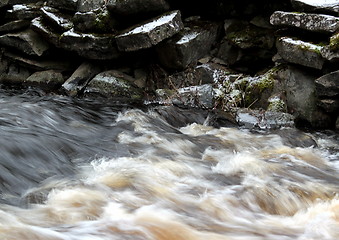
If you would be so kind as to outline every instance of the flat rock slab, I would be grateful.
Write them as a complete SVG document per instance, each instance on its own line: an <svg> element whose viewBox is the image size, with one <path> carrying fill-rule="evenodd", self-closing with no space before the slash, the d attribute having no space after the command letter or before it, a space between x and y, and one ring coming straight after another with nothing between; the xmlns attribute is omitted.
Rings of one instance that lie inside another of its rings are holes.
<svg viewBox="0 0 339 240"><path fill-rule="evenodd" d="M14 20L16 21L12 21L0 26L0 33L3 32L12 32L16 31L21 30L30 26L30 21L28 20Z"/></svg>
<svg viewBox="0 0 339 240"><path fill-rule="evenodd" d="M41 7L42 17L47 21L54 27L62 31L67 31L73 28L73 24L71 20L71 16L59 12L57 9L49 7L43 7L42 9Z"/></svg>
<svg viewBox="0 0 339 240"><path fill-rule="evenodd" d="M283 26L289 26L303 29L316 32L327 32L332 33L336 32L339 28L339 18L333 16L321 14L301 13L285 12L281 11L277 11L272 14L270 18L270 22L272 25Z"/></svg>
<svg viewBox="0 0 339 240"><path fill-rule="evenodd" d="M59 72L53 70L49 70L47 71L36 72L31 75L31 76L27 78L24 82L25 85L34 86L38 86L45 89L51 90L59 88L64 81L63 75Z"/></svg>
<svg viewBox="0 0 339 240"><path fill-rule="evenodd" d="M9 33L2 36L0 36L0 43L4 46L10 47L16 49L29 55L41 56L48 51L50 47L48 43L41 38L40 35L29 29L27 30L22 32L14 33Z"/></svg>
<svg viewBox="0 0 339 240"><path fill-rule="evenodd" d="M300 11L307 11L328 12L339 13L339 4L338 0L291 0L292 5L295 10Z"/></svg>
<svg viewBox="0 0 339 240"><path fill-rule="evenodd" d="M184 27L181 18L181 14L178 10L167 13L155 18L150 20L143 24L132 27L116 37L117 47L118 45L119 50L128 52L142 49L149 48L170 37L179 32Z"/></svg>
<svg viewBox="0 0 339 240"><path fill-rule="evenodd" d="M133 84L134 78L130 77L130 76L118 71L113 70L109 70L98 74L91 80L85 89L84 94L88 96L89 95L97 95L110 98L127 99L131 101L140 101L143 97L142 90Z"/></svg>
<svg viewBox="0 0 339 240"><path fill-rule="evenodd" d="M278 54L286 61L292 63L298 64L300 65L317 69L322 69L325 59L321 56L321 51L323 47L313 44L299 40L295 40L291 38L285 37L279 38L276 45L278 50Z"/></svg>
<svg viewBox="0 0 339 240"><path fill-rule="evenodd" d="M160 62L165 66L169 68L176 69L183 69L200 58L207 54L211 49L217 37L218 25L206 22L203 27L199 26L193 26L185 29L179 33L174 37L166 40L157 46L157 51L159 58Z"/></svg>
<svg viewBox="0 0 339 240"><path fill-rule="evenodd" d="M317 93L318 96L322 96L329 97L339 96L339 70L338 70L322 76L319 78L315 80L316 87Z"/></svg>
<svg viewBox="0 0 339 240"><path fill-rule="evenodd" d="M161 12L168 11L170 7L168 3L164 0L126 0L122 1L118 0L108 0L107 5L107 7L112 13L124 16L128 16L138 14L143 14L153 12Z"/></svg>
<svg viewBox="0 0 339 240"><path fill-rule="evenodd" d="M60 34L58 33L48 25L42 17L40 17L33 19L31 22L31 29L38 33L41 36L50 43L55 46L59 47L59 42Z"/></svg>
<svg viewBox="0 0 339 240"><path fill-rule="evenodd" d="M115 45L115 38L114 40L115 35L111 34L88 34L76 32L72 29L61 35L59 45L66 50L77 52L77 54L81 56L89 59L104 60L109 59L113 59L118 58L119 54Z"/></svg>
<svg viewBox="0 0 339 240"><path fill-rule="evenodd" d="M0 9L1 7L10 6L16 4L23 4L34 3L39 1L41 0L1 0L0 3Z"/></svg>
<svg viewBox="0 0 339 240"><path fill-rule="evenodd" d="M17 19L28 19L28 20L36 18L36 17L40 16L41 12L40 7L41 9L41 3L38 3L34 4L21 4L13 5L12 8L7 11L7 17L11 17L10 16Z"/></svg>
<svg viewBox="0 0 339 240"><path fill-rule="evenodd" d="M71 11L75 12L77 10L78 4L78 0L47 0L46 3L47 6L53 7L58 9Z"/></svg>

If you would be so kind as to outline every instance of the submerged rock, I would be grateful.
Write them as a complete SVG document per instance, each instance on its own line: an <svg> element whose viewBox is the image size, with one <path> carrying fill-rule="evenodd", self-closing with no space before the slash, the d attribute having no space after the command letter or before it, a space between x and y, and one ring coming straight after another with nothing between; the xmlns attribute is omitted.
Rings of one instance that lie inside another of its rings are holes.
<svg viewBox="0 0 339 240"><path fill-rule="evenodd" d="M183 27L180 11L172 11L150 20L144 24L138 25L126 30L120 35L116 36L116 40L119 50L124 51L134 51L142 49L149 48L157 44L165 39L170 37L179 32Z"/></svg>
<svg viewBox="0 0 339 240"><path fill-rule="evenodd" d="M328 74L324 75L319 78L315 80L315 84L318 96L332 97L339 96L339 69L338 71L332 72Z"/></svg>
<svg viewBox="0 0 339 240"><path fill-rule="evenodd" d="M331 33L336 32L339 28L339 18L333 16L320 14L300 13L288 12L276 11L271 15L270 20L270 24L278 26L289 26L303 29L316 32L327 32Z"/></svg>
<svg viewBox="0 0 339 240"><path fill-rule="evenodd" d="M295 9L299 11L313 11L328 12L339 13L339 4L337 0L291 0L292 5L294 8Z"/></svg>
<svg viewBox="0 0 339 240"><path fill-rule="evenodd" d="M40 35L29 29L24 31L16 33L10 33L0 36L0 43L1 45L16 49L29 55L37 56L41 56L46 53L49 49L50 47L48 43L43 40L40 36Z"/></svg>
<svg viewBox="0 0 339 240"><path fill-rule="evenodd" d="M98 66L88 62L85 62L81 64L71 76L72 77L68 78L62 86L62 91L71 96L76 96L81 91L82 91L91 79L100 72L100 68Z"/></svg>
<svg viewBox="0 0 339 240"><path fill-rule="evenodd" d="M112 13L124 16L132 16L136 14L141 14L159 12L163 12L169 10L170 7L166 0L126 0L122 1L116 0L108 0L107 3L107 7Z"/></svg>
<svg viewBox="0 0 339 240"><path fill-rule="evenodd" d="M322 69L325 59L321 56L321 51L324 47L310 43L299 40L295 40L287 37L283 37L278 40L276 44L278 51L278 53L285 61L317 69Z"/></svg>
<svg viewBox="0 0 339 240"><path fill-rule="evenodd" d="M133 84L134 79L130 76L118 71L112 70L100 73L93 78L89 83L85 89L84 94L88 96L96 95L110 98L125 99L129 101L141 101L143 97L143 93L142 90Z"/></svg>
<svg viewBox="0 0 339 240"><path fill-rule="evenodd" d="M63 75L59 72L53 70L49 70L47 71L35 72L24 81L24 84L31 86L38 86L41 88L49 91L58 89L64 81Z"/></svg>
<svg viewBox="0 0 339 240"><path fill-rule="evenodd" d="M166 40L157 46L157 51L159 58L160 62L166 67L174 69L182 69L197 61L200 58L207 54L211 49L217 37L218 29L218 25L216 24L206 22L195 25L186 28L174 37Z"/></svg>

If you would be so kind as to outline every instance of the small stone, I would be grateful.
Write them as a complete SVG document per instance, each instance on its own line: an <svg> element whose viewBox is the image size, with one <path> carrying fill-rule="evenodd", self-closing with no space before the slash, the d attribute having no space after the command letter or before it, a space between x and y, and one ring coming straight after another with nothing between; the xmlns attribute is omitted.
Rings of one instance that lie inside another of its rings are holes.
<svg viewBox="0 0 339 240"><path fill-rule="evenodd" d="M287 37L283 37L278 40L276 44L278 51L278 53L285 61L317 69L322 69L325 59L321 56L321 51L324 47L310 43L299 40L295 40Z"/></svg>
<svg viewBox="0 0 339 240"><path fill-rule="evenodd" d="M119 50L129 52L152 47L165 39L170 37L179 32L183 27L180 11L173 11L150 20L143 24L135 26L131 28L126 30L120 35L116 36L116 40Z"/></svg>
<svg viewBox="0 0 339 240"><path fill-rule="evenodd" d="M323 97L334 97L339 95L339 70L337 71L335 71L322 76L319 78L315 80L315 84L317 92L317 95Z"/></svg>
<svg viewBox="0 0 339 240"><path fill-rule="evenodd" d="M205 108L209 109L213 108L214 104L214 93L213 88L211 84L206 84L204 85L196 86L192 86L178 89L177 93L177 97L172 100L173 104L186 107L199 108Z"/></svg>

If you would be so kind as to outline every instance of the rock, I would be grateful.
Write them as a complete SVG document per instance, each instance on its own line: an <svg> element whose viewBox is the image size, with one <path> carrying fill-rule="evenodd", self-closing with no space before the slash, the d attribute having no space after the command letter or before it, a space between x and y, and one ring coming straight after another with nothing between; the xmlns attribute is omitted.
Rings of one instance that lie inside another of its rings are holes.
<svg viewBox="0 0 339 240"><path fill-rule="evenodd" d="M9 85L19 85L23 83L31 74L31 72L27 69L19 65L13 63L9 63L8 61L8 65L6 67L5 72L1 73L0 76L0 83L3 83Z"/></svg>
<svg viewBox="0 0 339 240"><path fill-rule="evenodd" d="M315 32L334 33L339 29L339 18L333 16L320 14L300 13L277 11L271 15L270 20L270 24L278 26L287 26L299 28Z"/></svg>
<svg viewBox="0 0 339 240"><path fill-rule="evenodd" d="M322 99L317 102L317 105L325 111L325 112L330 113L338 113L339 109L339 99Z"/></svg>
<svg viewBox="0 0 339 240"><path fill-rule="evenodd" d="M338 131L339 129L339 115L336 120L335 126L337 127L335 127Z"/></svg>
<svg viewBox="0 0 339 240"><path fill-rule="evenodd" d="M11 9L7 11L7 16L11 16L14 18L18 19L22 19L30 20L40 16L41 12L40 7L41 9L41 2L36 3L38 4L21 4L13 5Z"/></svg>
<svg viewBox="0 0 339 240"><path fill-rule="evenodd" d="M287 106L285 101L283 100L281 96L273 95L268 100L269 106L268 104L267 111L276 112L287 112Z"/></svg>
<svg viewBox="0 0 339 240"><path fill-rule="evenodd" d="M300 130L296 128L290 127L292 128L283 128L276 131L272 131L271 133L279 135L282 139L284 145L292 147L297 147L306 148L317 147L317 144L313 137L303 131Z"/></svg>
<svg viewBox="0 0 339 240"><path fill-rule="evenodd" d="M80 12L85 13L91 11L96 10L103 7L107 2L107 0L78 0L78 2L77 11Z"/></svg>
<svg viewBox="0 0 339 240"><path fill-rule="evenodd" d="M132 83L134 80L133 78L121 72L112 70L100 73L93 78L89 83L85 89L84 94L87 96L97 95L110 98L116 98L120 99L121 98L126 99L132 101L141 101L143 97L142 90L137 87Z"/></svg>
<svg viewBox="0 0 339 240"><path fill-rule="evenodd" d="M160 13L163 12L168 11L170 7L166 0L126 0L122 1L118 0L108 0L107 4L107 8L114 14L120 15L123 16L132 16L138 14Z"/></svg>
<svg viewBox="0 0 339 240"><path fill-rule="evenodd" d="M239 48L235 46L229 41L226 38L222 40L218 49L216 56L224 61L225 61L225 63L231 66L239 62L243 59L244 55L244 52Z"/></svg>
<svg viewBox="0 0 339 240"><path fill-rule="evenodd" d="M299 40L295 40L287 37L283 37L278 40L276 44L279 55L286 61L292 63L298 64L300 65L317 69L322 69L325 59L321 56L321 51L324 47L313 44Z"/></svg>
<svg viewBox="0 0 339 240"><path fill-rule="evenodd" d="M35 72L24 81L25 86L26 85L33 86L38 86L49 91L58 89L64 81L63 75L59 72L57 72L53 70L49 70L47 71Z"/></svg>
<svg viewBox="0 0 339 240"><path fill-rule="evenodd" d="M100 72L100 68L98 66L88 62L85 62L81 64L71 76L72 77L68 78L62 86L62 91L71 96L76 96L81 91L82 91L91 79Z"/></svg>
<svg viewBox="0 0 339 240"><path fill-rule="evenodd" d="M18 4L24 4L35 3L41 0L1 0L0 4L0 8L13 5Z"/></svg>
<svg viewBox="0 0 339 240"><path fill-rule="evenodd" d="M113 59L118 58L119 54L115 45L115 34L88 34L76 32L72 29L61 35L60 40L60 47L66 50L73 51L79 55L86 58L90 59L101 60Z"/></svg>
<svg viewBox="0 0 339 240"><path fill-rule="evenodd" d="M73 28L73 24L71 20L71 16L63 13L61 13L56 9L49 7L43 7L42 9L41 7L42 17L47 21L55 28L56 28L63 32L66 31L71 30L69 29Z"/></svg>
<svg viewBox="0 0 339 240"><path fill-rule="evenodd" d="M339 4L337 0L316 0L318 1L310 0L291 0L292 5L295 10L300 11L309 11L313 12L315 11L322 12L326 12L339 13Z"/></svg>
<svg viewBox="0 0 339 240"><path fill-rule="evenodd" d="M21 30L27 28L29 25L30 27L30 21L26 20L14 20L16 21L12 21L0 26L0 33L3 32L13 32Z"/></svg>
<svg viewBox="0 0 339 240"><path fill-rule="evenodd" d="M206 55L211 49L217 37L218 29L218 25L211 23L202 22L198 25L194 25L190 27L187 27L182 31L176 35L176 36L164 41L157 46L157 51L159 59L162 65L168 68L175 69L183 69L193 63L197 62L198 59Z"/></svg>
<svg viewBox="0 0 339 240"><path fill-rule="evenodd" d="M41 18L43 17L40 17L33 19L31 23L31 29L38 33L40 35L46 40L53 45L59 47L60 34L58 33L53 29L45 23L44 19Z"/></svg>
<svg viewBox="0 0 339 240"><path fill-rule="evenodd" d="M317 92L317 95L323 97L334 97L339 95L339 69L338 71L332 72L328 74L324 75L319 78L315 80L315 84Z"/></svg>
<svg viewBox="0 0 339 240"><path fill-rule="evenodd" d="M121 34L116 37L117 47L122 51L134 51L142 49L149 48L157 44L165 39L170 37L179 32L183 27L180 11L173 11L150 20L146 23L138 25L126 30Z"/></svg>
<svg viewBox="0 0 339 240"><path fill-rule="evenodd" d="M83 32L83 33L90 32L95 33L93 32L102 33L114 33L114 29L116 25L118 25L117 21L111 15L106 8L99 8L99 9L91 11L85 12L76 12L73 19L75 32L76 31Z"/></svg>
<svg viewBox="0 0 339 240"><path fill-rule="evenodd" d="M79 0L57 0L59 1L53 0L47 0L46 3L46 5L54 8L62 10L73 11L73 12L77 11L78 1Z"/></svg>
<svg viewBox="0 0 339 240"><path fill-rule="evenodd" d="M180 106L198 108L209 109L213 108L214 104L214 95L213 88L211 84L206 84L204 85L187 87L178 89L177 94L172 100L173 104Z"/></svg>
<svg viewBox="0 0 339 240"><path fill-rule="evenodd" d="M298 122L307 122L316 128L320 127L322 128L331 126L331 121L328 115L319 110L317 106L317 101L315 85L315 80L318 76L304 69L298 68L291 66L286 66L285 68L281 68L277 73L277 76L284 85L286 96L286 100L287 108L289 113L293 114Z"/></svg>
<svg viewBox="0 0 339 240"><path fill-rule="evenodd" d="M239 125L247 129L256 129L267 130L278 129L284 127L294 127L294 118L291 114L279 112L263 111L259 110L239 109L236 114L236 119Z"/></svg>
<svg viewBox="0 0 339 240"><path fill-rule="evenodd" d="M0 43L4 46L10 47L16 49L29 55L36 56L41 56L46 53L49 49L50 48L49 44L42 39L38 34L33 31L29 29L28 30L16 33L9 33L0 37Z"/></svg>

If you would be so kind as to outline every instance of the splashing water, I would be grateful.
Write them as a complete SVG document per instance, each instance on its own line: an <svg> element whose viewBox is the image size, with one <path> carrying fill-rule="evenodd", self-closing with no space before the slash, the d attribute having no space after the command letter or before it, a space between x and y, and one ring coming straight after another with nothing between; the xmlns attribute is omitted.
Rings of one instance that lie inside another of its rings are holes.
<svg viewBox="0 0 339 240"><path fill-rule="evenodd" d="M159 240L267 240L339 240L339 171L338 142L334 137L324 138L320 134L314 135L320 147L299 148L286 144L283 138L276 134L257 134L234 128L215 128L198 122L175 127L155 110L143 111L115 105L84 100L78 101L60 97L42 97L29 95L11 96L5 92L0 92L0 187L1 191L0 220L0 239L9 240Z"/></svg>

